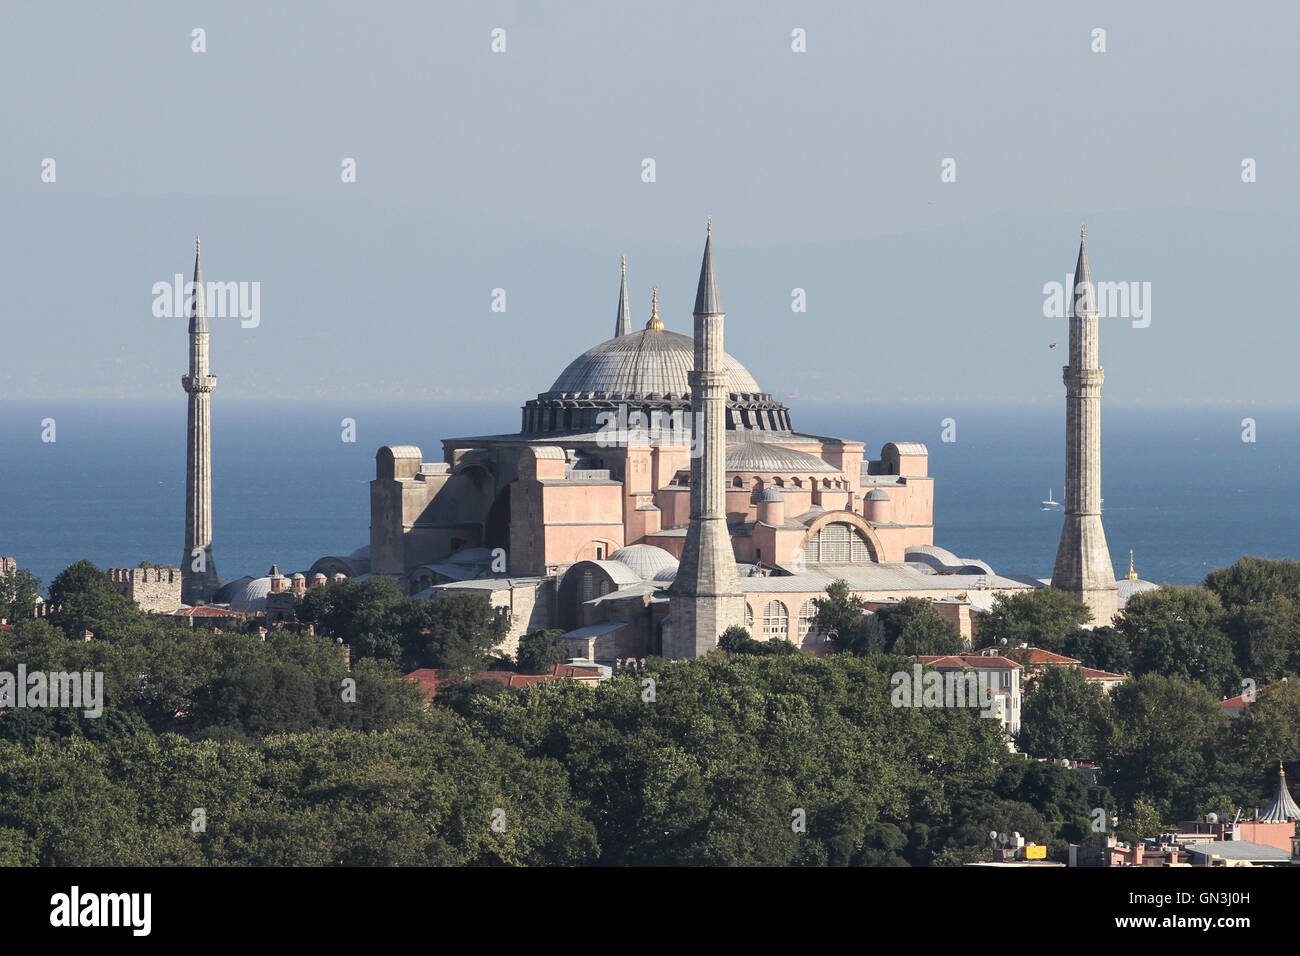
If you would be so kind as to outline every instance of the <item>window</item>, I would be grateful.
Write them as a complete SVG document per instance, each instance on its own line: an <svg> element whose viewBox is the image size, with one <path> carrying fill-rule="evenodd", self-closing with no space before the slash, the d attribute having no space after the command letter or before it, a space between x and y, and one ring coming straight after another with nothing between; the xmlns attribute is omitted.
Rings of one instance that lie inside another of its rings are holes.
<svg viewBox="0 0 1300 956"><path fill-rule="evenodd" d="M816 611L813 599L809 599L800 607L798 622L798 634L800 642L820 640L820 631L814 626Z"/></svg>
<svg viewBox="0 0 1300 956"><path fill-rule="evenodd" d="M589 570L583 573L582 584L582 599L584 602L592 599L594 595L593 586L593 573Z"/></svg>
<svg viewBox="0 0 1300 956"><path fill-rule="evenodd" d="M749 631L752 637L754 625L754 616L752 610L746 601L745 605L744 620L745 628Z"/></svg>
<svg viewBox="0 0 1300 956"><path fill-rule="evenodd" d="M859 529L844 522L835 522L826 525L815 535L808 551L809 560L822 563L839 564L869 563L873 560L868 542Z"/></svg>
<svg viewBox="0 0 1300 956"><path fill-rule="evenodd" d="M773 600L766 605L763 617L763 638L768 640L776 638L788 639L788 613L784 604L778 600Z"/></svg>

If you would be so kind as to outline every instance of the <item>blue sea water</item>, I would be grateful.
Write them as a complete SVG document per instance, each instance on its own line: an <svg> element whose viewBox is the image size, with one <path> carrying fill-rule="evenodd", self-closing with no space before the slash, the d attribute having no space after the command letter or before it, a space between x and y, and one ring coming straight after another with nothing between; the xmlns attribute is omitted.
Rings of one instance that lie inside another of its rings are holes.
<svg viewBox="0 0 1300 956"><path fill-rule="evenodd" d="M1104 522L1117 574L1125 572L1132 547L1141 577L1158 582L1193 583L1244 554L1300 559L1300 502L1295 491L1300 462L1300 409L1292 407L1106 407L1103 431ZM303 570L322 555L347 553L368 541L368 487L377 447L391 443L418 443L428 459L440 459L442 438L515 431L519 422L518 405L286 403L221 402L218 395L213 405L214 553L222 578L265 573L274 561L284 570ZM0 405L0 555L13 556L48 584L61 568L84 556L102 567L136 565L142 560L179 564L183 544L185 403L6 402ZM873 458L886 440L925 441L936 482L935 541L964 557L982 558L1000 572L1050 576L1062 520L1061 510L1041 510L1049 489L1063 499L1064 427L1062 406L800 406L791 409L799 430L864 440ZM1256 442L1242 442L1242 418L1257 421ZM342 441L344 417L356 419L356 443ZM955 419L956 442L941 441L942 420ZM42 420L55 419L55 442L42 442Z"/></svg>

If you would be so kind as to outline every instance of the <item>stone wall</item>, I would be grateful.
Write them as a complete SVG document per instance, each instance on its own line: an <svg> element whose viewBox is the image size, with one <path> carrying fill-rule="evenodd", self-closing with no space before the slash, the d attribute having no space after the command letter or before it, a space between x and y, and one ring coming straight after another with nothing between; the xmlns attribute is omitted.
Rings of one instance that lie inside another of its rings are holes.
<svg viewBox="0 0 1300 956"><path fill-rule="evenodd" d="M181 572L175 568L111 568L107 571L112 586L122 595L135 601L140 608L146 612L169 613L182 606L181 590L182 580Z"/></svg>

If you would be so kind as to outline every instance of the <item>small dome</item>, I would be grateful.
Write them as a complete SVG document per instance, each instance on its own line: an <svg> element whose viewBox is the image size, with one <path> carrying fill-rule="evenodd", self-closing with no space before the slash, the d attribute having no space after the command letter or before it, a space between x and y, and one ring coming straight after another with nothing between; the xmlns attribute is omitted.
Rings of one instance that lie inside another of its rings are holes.
<svg viewBox="0 0 1300 956"><path fill-rule="evenodd" d="M653 577L652 581L659 582L665 582L670 583L674 580L679 568L675 565L672 567L666 567L657 572Z"/></svg>
<svg viewBox="0 0 1300 956"><path fill-rule="evenodd" d="M665 569L671 569L675 572L679 562L671 553L660 547L644 544L636 544L616 550L609 556L609 560L619 561L626 565L642 580L650 580Z"/></svg>
<svg viewBox="0 0 1300 956"><path fill-rule="evenodd" d="M778 502L784 502L784 496L778 487L769 487L760 492L755 499L757 503Z"/></svg>
<svg viewBox="0 0 1300 956"><path fill-rule="evenodd" d="M291 575L291 580L306 580L305 575L301 572L296 572Z"/></svg>
<svg viewBox="0 0 1300 956"><path fill-rule="evenodd" d="M866 496L866 500L871 501L889 501L890 499L887 493L880 489L872 489Z"/></svg>

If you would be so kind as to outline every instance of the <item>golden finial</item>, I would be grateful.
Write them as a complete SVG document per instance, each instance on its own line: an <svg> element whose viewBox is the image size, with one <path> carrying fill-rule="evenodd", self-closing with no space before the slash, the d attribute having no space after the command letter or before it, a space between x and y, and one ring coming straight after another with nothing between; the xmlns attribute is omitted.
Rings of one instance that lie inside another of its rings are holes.
<svg viewBox="0 0 1300 956"><path fill-rule="evenodd" d="M706 236L711 236L711 215L706 218Z"/></svg>
<svg viewBox="0 0 1300 956"><path fill-rule="evenodd" d="M196 255L200 254L200 236L196 233Z"/></svg>
<svg viewBox="0 0 1300 956"><path fill-rule="evenodd" d="M652 294L652 315L645 328L651 331L663 331L664 325L657 312L657 287L654 287Z"/></svg>
<svg viewBox="0 0 1300 956"><path fill-rule="evenodd" d="M1138 580L1138 575L1134 568L1134 560L1133 556L1134 554L1133 549L1130 549L1130 565L1129 570L1126 576L1127 580Z"/></svg>
<svg viewBox="0 0 1300 956"><path fill-rule="evenodd" d="M621 259L621 263L622 273L625 277L626 273L626 256L622 254Z"/></svg>
<svg viewBox="0 0 1300 956"><path fill-rule="evenodd" d="M1085 231L1086 223L1081 223L1081 240L1085 239Z"/></svg>

